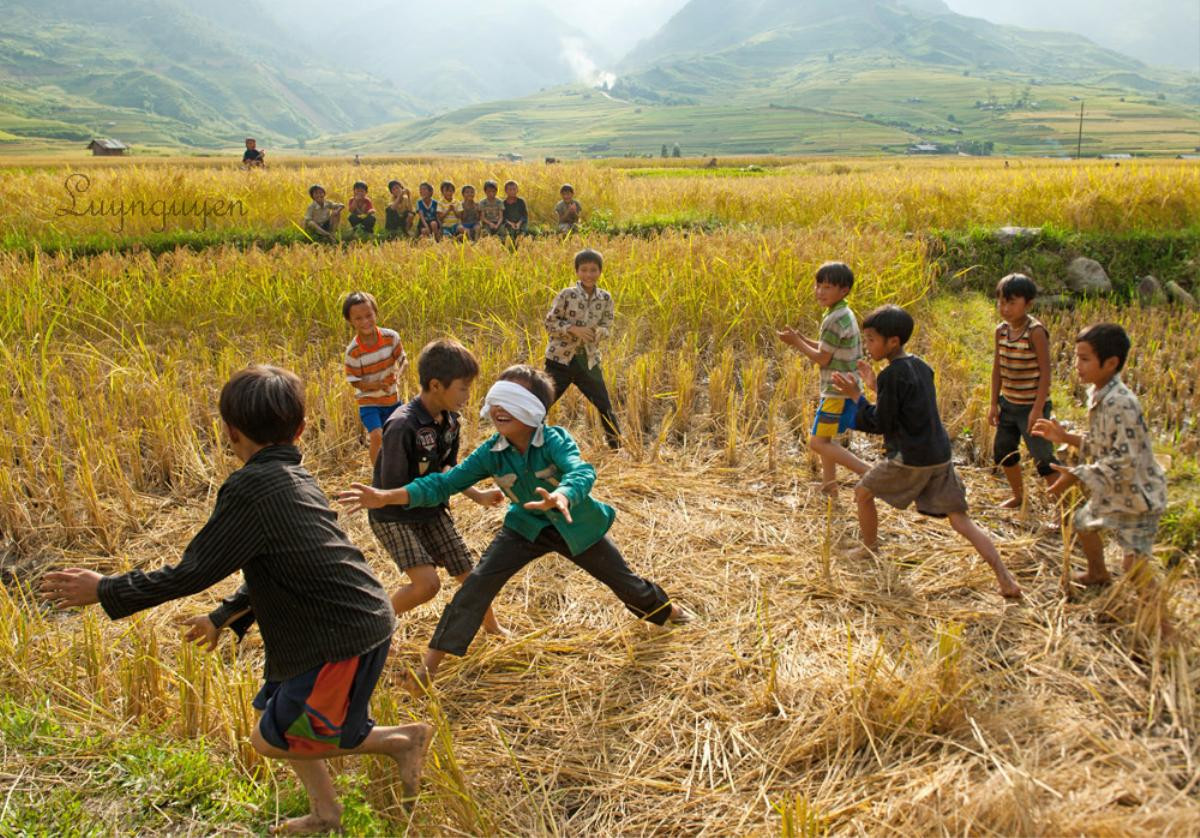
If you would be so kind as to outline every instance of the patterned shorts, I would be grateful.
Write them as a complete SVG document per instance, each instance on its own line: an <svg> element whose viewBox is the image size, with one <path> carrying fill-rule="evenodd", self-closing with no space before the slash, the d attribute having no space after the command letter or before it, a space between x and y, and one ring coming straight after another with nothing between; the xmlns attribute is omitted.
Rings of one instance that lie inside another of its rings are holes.
<svg viewBox="0 0 1200 838"><path fill-rule="evenodd" d="M1076 511L1073 521L1076 530L1086 532L1107 531L1125 552L1143 556L1151 557L1161 515L1149 512L1140 514L1104 513L1097 513L1089 501Z"/></svg>
<svg viewBox="0 0 1200 838"><path fill-rule="evenodd" d="M412 522L370 521L370 527L377 538L402 571L421 565L431 565L443 567L450 576L455 577L470 572L474 564L470 550L455 527L447 511L443 509L429 520Z"/></svg>
<svg viewBox="0 0 1200 838"><path fill-rule="evenodd" d="M811 436L832 439L849 430L854 428L858 403L848 398L833 396L822 396L811 430Z"/></svg>

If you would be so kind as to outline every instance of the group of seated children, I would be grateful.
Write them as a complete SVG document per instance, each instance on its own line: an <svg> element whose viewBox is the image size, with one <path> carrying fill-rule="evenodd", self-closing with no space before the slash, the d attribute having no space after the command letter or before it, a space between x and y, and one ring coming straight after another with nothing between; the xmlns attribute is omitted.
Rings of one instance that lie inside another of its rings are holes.
<svg viewBox="0 0 1200 838"><path fill-rule="evenodd" d="M432 183L422 182L418 188L418 198L414 203L410 190L398 180L391 180L388 185L390 199L385 209L384 235L389 238L427 238L440 242L445 238L458 241L476 241L482 236L494 236L511 241L529 232L529 213L516 181L510 180L504 184L505 198L498 198L498 184L490 179L483 184L485 198L477 202L475 186L466 185L461 188L461 201L455 199L456 185L448 180L440 184L440 199L435 198ZM365 182L359 181L352 186L352 196L346 205L328 200L324 188L316 183L308 188L311 202L304 215L304 230L319 239L330 241L338 238L342 211L346 210L351 236L369 238L375 236L376 212ZM561 199L555 206L558 233L567 234L577 230L583 209L574 196L574 187L565 183L560 190Z"/></svg>
<svg viewBox="0 0 1200 838"><path fill-rule="evenodd" d="M1151 555L1157 526L1167 504L1166 475L1154 456L1150 436L1138 400L1119 377L1132 345L1123 327L1106 322L1084 329L1075 338L1076 373L1088 390L1088 432L1074 435L1051 417L1049 343L1047 328L1028 312L1038 291L1030 278L1012 273L997 284L997 302L1002 321L996 329L989 422L996 428L993 453L996 465L1002 468L1014 494L1002 507L1021 507L1024 497L1018 447L1023 438L1051 494L1058 499L1076 483L1086 489L1089 499L1074 513L1073 524L1087 561L1087 570L1073 579L1080 585L1102 585L1110 581L1099 533L1108 530L1124 551L1124 571ZM887 305L873 311L860 326L846 302L855 278L847 265L839 262L824 264L816 274L815 297L826 310L816 341L785 326L778 336L820 367L820 400L810 437L810 449L822 459L824 491L837 493L836 466L840 464L860 477L855 489L861 540L858 555L877 556L880 551L876 497L902 510L915 503L918 512L947 519L993 569L1003 596L1016 599L1022 592L988 535L968 518L965 488L954 470L950 442L938 412L933 369L904 348L914 330L914 319L899 306ZM887 455L880 463L868 465L835 440L850 429L883 436ZM1053 443L1065 443L1080 450L1083 464L1068 468L1055 460ZM871 362L886 361L888 366L876 376ZM876 391L876 404L869 403L862 388Z"/></svg>
<svg viewBox="0 0 1200 838"><path fill-rule="evenodd" d="M355 331L344 362L371 440L372 480L337 494L348 511L367 509L371 531L409 580L389 598L361 551L349 541L295 445L305 425L304 387L295 374L259 365L236 373L220 392L219 409L227 441L244 465L221 486L211 517L173 567L105 576L78 568L45 574L43 594L62 608L99 602L113 619L204 589L241 570L244 584L209 614L188 618L188 638L214 647L223 628L241 635L257 620L265 651L265 682L253 705L262 714L250 740L260 754L289 762L307 790L312 812L279 825L282 832L338 830L342 814L325 760L345 754L380 754L393 759L406 795L415 795L432 728L424 722L379 728L368 716L368 705L387 657L396 617L431 599L440 588L438 566L459 583L407 685L416 692L427 687L446 654L464 655L479 629L504 635L490 606L515 573L546 553L559 553L609 588L633 615L656 624L689 622L692 616L655 583L632 572L610 535L616 512L592 496L597 474L566 429L545 423L548 410L571 382L599 407L610 445L620 435L599 365L598 345L612 328L612 296L597 286L604 265L599 253L584 250L575 257L576 283L558 294L547 317L546 373L526 365L509 366L488 389L479 413L495 430L460 463L460 417L480 368L471 351L453 339L436 340L424 347L416 363L421 393L401 405L397 381L407 359L396 332L378 327L376 300L362 291L347 296L342 312ZM904 350L915 324L904 308L885 304L859 324L846 302L855 278L844 263L827 263L816 273L815 296L826 310L817 340L785 327L779 337L813 360L821 369L821 399L811 433L811 448L822 459L824 491L837 493L836 463L860 475L855 491L864 554L880 551L875 499L947 519L992 567L1005 598L1022 594L992 541L967 515L966 492L953 466L949 437L940 419L932 368ZM1121 326L1100 323L1075 338L1076 372L1089 387L1089 430L1074 435L1049 417L1046 329L1026 312L1037 290L1026 277L1010 276L1000 282L992 421L997 425L996 458L1021 498L1016 439L1025 438L1056 496L1078 482L1091 496L1074 517L1089 568L1077 581L1093 586L1110 580L1098 532L1110 530L1126 552L1125 569L1149 554L1166 499L1166 478L1155 460L1138 400L1119 378L1131 345ZM486 506L509 504L503 522L477 565L449 515L448 500L459 492ZM883 436L887 456L871 466L834 441L849 428ZM1071 444L1082 451L1084 463L1064 468L1036 440ZM888 364L876 376L871 361ZM432 235L444 217L429 220Z"/></svg>

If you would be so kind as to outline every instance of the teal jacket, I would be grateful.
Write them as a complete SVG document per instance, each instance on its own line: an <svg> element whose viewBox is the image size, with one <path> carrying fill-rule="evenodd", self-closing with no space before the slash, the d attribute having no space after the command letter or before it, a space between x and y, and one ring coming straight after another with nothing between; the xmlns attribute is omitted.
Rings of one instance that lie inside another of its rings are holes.
<svg viewBox="0 0 1200 838"><path fill-rule="evenodd" d="M431 507L447 502L450 497L490 477L511 502L503 524L533 542L546 526L551 525L561 534L572 554L577 555L600 540L611 526L616 514L612 508L591 498L589 493L595 481L595 468L582 459L577 445L565 428L543 425L535 434L524 456L498 433L480 445L467 459L449 471L430 474L407 484L411 507ZM568 523L558 511L532 511L524 508L523 503L541 500L536 491L538 487L558 492L568 499L573 523Z"/></svg>

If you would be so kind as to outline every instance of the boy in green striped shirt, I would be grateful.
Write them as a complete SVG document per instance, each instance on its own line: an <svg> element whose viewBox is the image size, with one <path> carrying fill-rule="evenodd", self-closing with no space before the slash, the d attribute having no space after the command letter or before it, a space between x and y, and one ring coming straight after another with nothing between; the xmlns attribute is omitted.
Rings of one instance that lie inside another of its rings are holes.
<svg viewBox="0 0 1200 838"><path fill-rule="evenodd" d="M854 427L856 404L842 395L833 384L833 374L840 372L858 378L857 363L863 356L862 339L856 317L846 301L855 281L852 270L844 262L826 262L816 272L814 291L816 299L825 309L818 340L814 341L786 326L777 333L781 340L799 351L815 363L820 371L820 401L810 434L809 447L822 461L822 491L833 495L837 492L836 466L840 464L858 475L865 474L869 466L839 443L836 437Z"/></svg>

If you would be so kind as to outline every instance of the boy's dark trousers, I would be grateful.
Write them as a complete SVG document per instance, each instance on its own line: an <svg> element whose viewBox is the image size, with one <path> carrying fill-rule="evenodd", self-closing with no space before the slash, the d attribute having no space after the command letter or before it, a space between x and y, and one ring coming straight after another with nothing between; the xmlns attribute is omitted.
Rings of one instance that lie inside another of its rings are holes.
<svg viewBox="0 0 1200 838"><path fill-rule="evenodd" d="M350 227L353 229L361 227L362 231L367 234L373 234L376 221L376 216L370 213L361 215L355 214L350 214L348 218Z"/></svg>
<svg viewBox="0 0 1200 838"><path fill-rule="evenodd" d="M511 577L532 561L549 552L555 552L567 558L611 589L630 611L640 618L663 626L671 613L670 599L658 585L634 574L613 542L606 536L576 556L571 556L563 536L552 526L546 526L532 543L506 526L500 530L444 611L429 644L430 648L461 656L465 654L494 598Z"/></svg>
<svg viewBox="0 0 1200 838"><path fill-rule="evenodd" d="M602 368L599 364L589 369L587 365L586 353L580 352L573 357L571 364L567 365L548 359L545 363L545 369L552 379L555 387L555 402L564 395L570 385L575 384L581 392L599 411L606 438L610 448L616 449L620 447L619 435L620 431L603 376Z"/></svg>
<svg viewBox="0 0 1200 838"><path fill-rule="evenodd" d="M385 207L385 231L391 235L407 235L409 232L409 225L411 213L407 212L402 214L391 207Z"/></svg>

